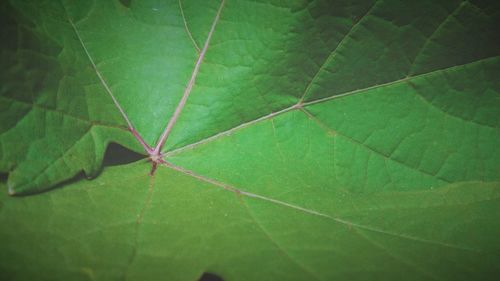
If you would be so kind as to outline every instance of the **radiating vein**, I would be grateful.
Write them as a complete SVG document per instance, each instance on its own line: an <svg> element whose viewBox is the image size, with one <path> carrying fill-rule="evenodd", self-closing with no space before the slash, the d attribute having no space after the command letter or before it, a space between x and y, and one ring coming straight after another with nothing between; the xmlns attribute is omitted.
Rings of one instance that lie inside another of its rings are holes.
<svg viewBox="0 0 500 281"><path fill-rule="evenodd" d="M199 54L201 50L200 49L191 33L189 28L187 22L184 12L182 4L182 0L179 0L179 6L181 14L186 32L188 35L193 44L194 48L196 49Z"/></svg>
<svg viewBox="0 0 500 281"><path fill-rule="evenodd" d="M358 229L355 231L359 234L358 235L364 239L369 243L381 250L385 252L395 261L407 266L411 267L417 271L418 272L432 279L437 281L442 280L438 278L438 277L422 268L413 262L407 259L393 253L385 246L381 243L377 242L364 233Z"/></svg>
<svg viewBox="0 0 500 281"><path fill-rule="evenodd" d="M137 215L134 232L134 245L131 253L128 260L127 265L124 272L124 276L123 280L127 280L128 273L131 266L134 262L136 258L137 254L137 250L139 243L139 237L140 227L141 223L146 211L149 207L151 203L154 190L155 182L155 178L152 174L149 178L149 186L145 200L142 207Z"/></svg>
<svg viewBox="0 0 500 281"><path fill-rule="evenodd" d="M247 203L243 201L242 200L242 204L247 212L249 216L255 224L269 240L284 256L295 264L303 271L307 274L311 276L316 280L322 280L315 272L299 262L295 259L287 252L283 249L281 245L279 245L271 235L262 225L255 217L252 213Z"/></svg>
<svg viewBox="0 0 500 281"><path fill-rule="evenodd" d="M417 96L422 102L431 107L448 116L450 116L464 122L471 123L475 125L487 128L496 130L500 129L500 125L496 126L482 122L478 120L471 119L467 119L464 117L457 114L450 113L450 112L443 108L433 103L432 100L428 100L424 95L417 91L415 91L415 96Z"/></svg>
<svg viewBox="0 0 500 281"><path fill-rule="evenodd" d="M292 106L261 117L239 125L228 130L219 133L212 136L191 144L185 146L166 153L165 152L165 157L171 156L185 150L194 148L202 144L210 142L225 136L228 136L235 132L239 130L247 127L259 122L270 119L276 116L280 115L284 113L298 108L297 104Z"/></svg>
<svg viewBox="0 0 500 281"><path fill-rule="evenodd" d="M173 115L170 119L156 146L153 151L153 155L158 155L180 115L192 90L202 62L204 58L207 51L208 47L216 26L219 20L221 12L224 6L225 0L222 0L209 32L203 48L199 55L194 68L190 79L184 91L182 98L177 106Z"/></svg>
<svg viewBox="0 0 500 281"><path fill-rule="evenodd" d="M378 1L379 0L375 0L375 1L372 5L367 11L351 28L343 37L339 43L329 55L323 63L310 81L306 87L306 88L299 101L299 103L302 103L309 92L312 85L314 84L318 77L320 73L324 71L324 70L330 61L333 60L337 53L337 50L341 48L344 44L344 43L351 35L357 28L364 19L369 15L370 15L376 5Z"/></svg>
<svg viewBox="0 0 500 281"><path fill-rule="evenodd" d="M353 95L365 93L367 91L383 87L386 87L412 81L412 80L428 76L440 74L442 72L456 69L471 65L478 64L491 60L498 59L498 56L494 56L481 59L477 61L440 69L418 75L406 77L401 79L382 84L375 85L360 89L353 90L348 92L302 103L302 104L299 103L280 110L257 118L206 138L165 153L164 155L168 157L196 147L216 140L223 137L229 136L235 132L255 124L275 117L286 113L290 111L300 109L301 107L305 107Z"/></svg>
<svg viewBox="0 0 500 281"><path fill-rule="evenodd" d="M441 178L436 175L431 173L424 170L420 170L412 166L411 166L404 162L400 161L382 153L367 145L346 135L340 133L330 128L316 117L309 112L305 109L300 110L322 129L334 135L338 135L346 139L352 143L356 145L360 146L368 150L373 153L382 157L387 160L393 161L405 167L418 172L426 176L432 177L436 179L447 183L451 183L450 181L443 178Z"/></svg>
<svg viewBox="0 0 500 281"><path fill-rule="evenodd" d="M68 20L72 27L82 47L92 66L101 83L105 89L106 91L112 99L115 105L119 110L125 120L130 128L134 128L130 120L121 106L115 97L110 88L107 84L98 68L97 67L86 46L83 41L79 32L72 20L68 17Z"/></svg>
<svg viewBox="0 0 500 281"><path fill-rule="evenodd" d="M311 105L324 102L335 99L352 95L363 93L367 91L379 88L388 86L395 85L411 81L415 79L429 76L439 74L445 71L448 71L472 65L477 64L483 63L490 60L498 59L498 56L493 56L489 57L483 58L473 62L466 63L445 68L439 69L424 73L412 76L407 76L403 78L385 83L380 84L371 86L364 88L354 90L336 95L333 95L328 97L322 98L304 103L305 106Z"/></svg>
<svg viewBox="0 0 500 281"><path fill-rule="evenodd" d="M415 64L418 60L418 59L422 54L430 43L434 37L453 16L468 2L464 1L463 1L459 3L459 5L452 12L448 14L438 26L426 40L415 57L410 67L409 74L410 75L414 74L414 70Z"/></svg>
<svg viewBox="0 0 500 281"><path fill-rule="evenodd" d="M124 126L120 126L115 124L107 123L103 122L99 120L92 120L86 119L58 109L52 108L39 104L32 103L16 99L12 97L0 96L0 99L5 99L12 102L23 104L29 106L33 108L37 108L43 111L47 111L56 113L66 117L70 118L86 123L107 127L115 128L123 130L127 130L128 129Z"/></svg>
<svg viewBox="0 0 500 281"><path fill-rule="evenodd" d="M397 233L371 226L357 223L336 217L314 210L310 209L258 194L245 191L220 181L207 177L198 174L193 171L172 164L168 162L164 162L162 165L171 169L187 175L199 180L213 185L246 197L262 200L277 205L288 208L311 215L321 217L346 226L394 237L409 240L426 244L430 244L438 246L474 252L478 252L478 250L449 243L422 238L401 233Z"/></svg>
<svg viewBox="0 0 500 281"><path fill-rule="evenodd" d="M67 16L68 21L72 27L80 43L96 74L106 91L109 95L120 112L134 136L141 144L148 153L151 149L149 146L140 135L134 127L132 123L114 95L102 75L89 52L84 42L83 41L79 32L71 18Z"/></svg>

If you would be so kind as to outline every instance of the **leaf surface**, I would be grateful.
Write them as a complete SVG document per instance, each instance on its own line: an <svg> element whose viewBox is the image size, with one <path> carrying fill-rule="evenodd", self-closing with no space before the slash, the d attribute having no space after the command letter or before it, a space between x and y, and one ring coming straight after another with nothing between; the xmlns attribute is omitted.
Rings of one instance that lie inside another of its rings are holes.
<svg viewBox="0 0 500 281"><path fill-rule="evenodd" d="M0 171L9 173L6 184L11 193L25 194L57 189L26 197L0 197L0 274L10 280L196 280L204 272L213 272L227 280L453 280L492 279L500 270L500 203L500 157L499 38L495 32L500 9L496 1L419 1L410 4L397 1L176 1L25 1L2 2L0 118ZM103 154L111 141L151 158L102 170ZM82 171L94 180L70 180ZM151 171L151 160L158 168Z"/></svg>

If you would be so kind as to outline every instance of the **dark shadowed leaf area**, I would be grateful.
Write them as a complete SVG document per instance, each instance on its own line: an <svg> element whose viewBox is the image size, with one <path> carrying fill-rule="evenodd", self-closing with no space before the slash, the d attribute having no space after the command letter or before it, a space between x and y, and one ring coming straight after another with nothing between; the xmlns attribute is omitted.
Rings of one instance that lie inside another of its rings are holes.
<svg viewBox="0 0 500 281"><path fill-rule="evenodd" d="M144 159L144 155L133 151L126 148L118 144L114 143L110 143L106 150L103 160L102 165L103 167L116 166L122 165L135 162Z"/></svg>
<svg viewBox="0 0 500 281"><path fill-rule="evenodd" d="M222 280L226 281L297 280L496 280L500 273L500 36L500 2L495 0L432 0L414 1L386 0L179 0L0 0L0 209L0 280L167 280L171 281Z"/></svg>
<svg viewBox="0 0 500 281"><path fill-rule="evenodd" d="M202 273L204 274L200 277L199 281L222 281L224 280L220 277L214 274L210 273Z"/></svg>

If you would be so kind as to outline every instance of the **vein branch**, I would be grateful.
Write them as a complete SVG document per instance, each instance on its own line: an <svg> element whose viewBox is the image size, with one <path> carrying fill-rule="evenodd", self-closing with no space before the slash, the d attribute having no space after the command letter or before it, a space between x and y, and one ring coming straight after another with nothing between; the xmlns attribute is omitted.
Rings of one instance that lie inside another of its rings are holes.
<svg viewBox="0 0 500 281"><path fill-rule="evenodd" d="M253 214L249 206L245 201L241 200L241 202L248 214L251 219L254 223L262 232L276 248L280 252L282 253L284 257L288 259L293 263L297 265L300 269L308 275L312 277L316 280L323 280L315 271L310 269L305 265L301 263L297 260L288 252L275 240L271 234L258 220Z"/></svg>
<svg viewBox="0 0 500 281"><path fill-rule="evenodd" d="M194 68L190 79L184 91L184 93L178 105L177 106L173 115L169 121L156 146L152 152L152 155L159 155L160 151L170 134L181 113L192 90L202 62L204 58L208 48L210 41L220 17L221 12L224 6L225 0L222 0L209 32L203 48L199 55Z"/></svg>
<svg viewBox="0 0 500 281"><path fill-rule="evenodd" d="M389 231L381 228L354 222L317 211L269 197L241 190L226 183L197 174L190 170L172 164L168 162L164 161L162 165L169 168L187 175L199 180L235 193L239 195L260 200L266 201L273 204L292 209L311 215L321 217L346 226L350 228L353 227L357 229L380 234L427 244L473 252L478 252L478 250L440 241L432 240L406 234Z"/></svg>
<svg viewBox="0 0 500 281"><path fill-rule="evenodd" d="M135 223L134 234L134 246L130 255L128 261L124 274L124 280L127 280L128 273L131 266L134 262L137 255L137 250L139 242L139 237L140 227L141 223L146 211L151 204L155 183L155 178L153 174L150 178L149 186L143 206L137 215Z"/></svg>
<svg viewBox="0 0 500 281"><path fill-rule="evenodd" d="M414 58L409 70L408 75L410 76L414 74L415 74L415 68L416 64L426 49L435 37L454 16L464 7L467 2L463 1L464 2L460 2L458 6L450 13L446 16L443 20L426 40L415 57Z"/></svg>
<svg viewBox="0 0 500 281"><path fill-rule="evenodd" d="M67 18L79 41L97 76L103 86L113 101L113 102L120 112L127 124L129 129L137 140L139 141L148 154L152 151L151 147L147 144L139 133L135 129L132 123L111 90L98 68L81 37L80 33L76 27L76 26L69 16Z"/></svg>
<svg viewBox="0 0 500 281"><path fill-rule="evenodd" d="M378 1L376 0L372 5L366 12L351 28L343 37L342 39L329 55L309 82L300 99L298 104L302 104L304 101L312 86L316 81L321 73L323 72L329 63L334 59L338 52L349 38L365 18L367 18L372 12Z"/></svg>
<svg viewBox="0 0 500 281"><path fill-rule="evenodd" d="M429 76L441 74L441 73L472 65L483 63L492 60L498 59L498 56L494 56L481 59L477 61L440 69L429 72L402 78L398 80L357 89L339 94L313 100L306 102L301 102L278 111L262 116L224 131L198 141L165 153L165 157L171 156L179 153L185 150L191 149L203 144L216 140L223 137L229 136L235 132L262 121L269 120L279 115L284 114L290 111L297 110L310 106L353 95L361 94L374 89L396 85L412 81L415 79L424 78Z"/></svg>
<svg viewBox="0 0 500 281"><path fill-rule="evenodd" d="M426 176L428 176L447 183L451 183L450 181L437 175L410 165L409 164L385 154L367 145L363 142L357 140L344 134L338 132L329 127L312 114L306 109L302 108L301 111L310 119L314 122L320 127L327 132L333 135L337 135L342 137L354 144L360 146L377 155L385 159L385 160L389 160L394 162L405 167L418 172Z"/></svg>
<svg viewBox="0 0 500 281"><path fill-rule="evenodd" d="M313 104L322 103L331 100L341 98L352 95L364 93L370 90L373 90L378 88L387 87L392 85L396 85L412 81L416 79L422 79L434 75L438 75L443 73L461 68L467 67L471 65L481 64L493 60L498 59L498 56L492 56L490 57L482 58L476 61L453 66L434 70L426 73L423 73L411 76L409 75L400 79L389 82L366 87L364 88L357 89L347 92L318 99L303 103L304 106L315 105Z"/></svg>
<svg viewBox="0 0 500 281"><path fill-rule="evenodd" d="M199 54L201 51L194 38L191 33L189 28L187 22L182 4L182 0L179 0L179 6L185 29L189 37L192 42L194 47Z"/></svg>
<svg viewBox="0 0 500 281"><path fill-rule="evenodd" d="M229 129L225 131L219 133L212 136L179 148L168 152L163 155L166 157L171 156L185 150L193 148L205 143L213 141L222 137L231 135L234 132L250 126L265 120L270 120L277 116L296 109L301 107L297 105L294 105L283 109L258 118Z"/></svg>

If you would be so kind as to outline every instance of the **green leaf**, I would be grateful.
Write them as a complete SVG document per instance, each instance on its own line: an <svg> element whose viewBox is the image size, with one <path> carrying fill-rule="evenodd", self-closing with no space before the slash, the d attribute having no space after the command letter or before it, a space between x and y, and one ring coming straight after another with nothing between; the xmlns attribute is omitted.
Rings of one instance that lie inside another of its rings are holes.
<svg viewBox="0 0 500 281"><path fill-rule="evenodd" d="M0 277L9 280L196 280L206 271L230 280L493 280L500 272L500 82L500 42L496 31L500 18L498 1L327 1L199 1L21 0L1 3L0 134L0 172L9 173L1 188L17 195L46 192L29 196L0 195ZM142 161L102 169L107 145L113 142L145 155ZM76 177L81 171L92 180Z"/></svg>

